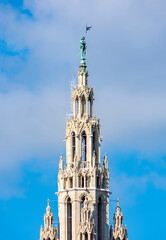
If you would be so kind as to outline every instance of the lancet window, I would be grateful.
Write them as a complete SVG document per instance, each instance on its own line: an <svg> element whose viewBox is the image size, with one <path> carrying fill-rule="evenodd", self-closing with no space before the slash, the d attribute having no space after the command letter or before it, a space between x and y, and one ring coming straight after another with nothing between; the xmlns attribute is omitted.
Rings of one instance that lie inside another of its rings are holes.
<svg viewBox="0 0 166 240"><path fill-rule="evenodd" d="M91 233L90 236L90 240L93 240L93 233Z"/></svg>
<svg viewBox="0 0 166 240"><path fill-rule="evenodd" d="M89 97L88 102L88 115L91 116L91 99Z"/></svg>
<svg viewBox="0 0 166 240"><path fill-rule="evenodd" d="M76 103L75 101L76 107L76 117L78 114L78 95L76 98Z"/></svg>
<svg viewBox="0 0 166 240"><path fill-rule="evenodd" d="M75 139L75 134L76 133L72 132L72 161L74 161L75 151L76 148L75 143L76 142Z"/></svg>
<svg viewBox="0 0 166 240"><path fill-rule="evenodd" d="M99 196L98 203L98 240L102 240L102 201L100 197Z"/></svg>
<svg viewBox="0 0 166 240"><path fill-rule="evenodd" d="M86 162L84 161L86 161L86 157L87 145L87 140L85 131L83 131L81 140L82 148L81 146L82 152L82 161Z"/></svg>
<svg viewBox="0 0 166 240"><path fill-rule="evenodd" d="M88 240L88 233L86 231L85 236L85 240Z"/></svg>
<svg viewBox="0 0 166 240"><path fill-rule="evenodd" d="M83 208L85 199L85 196L82 196L81 201L81 208Z"/></svg>
<svg viewBox="0 0 166 240"><path fill-rule="evenodd" d="M72 206L70 196L67 200L67 240L72 240Z"/></svg>
<svg viewBox="0 0 166 240"><path fill-rule="evenodd" d="M84 188L85 186L84 176L80 175L79 178L79 188Z"/></svg>
<svg viewBox="0 0 166 240"><path fill-rule="evenodd" d="M86 100L84 95L83 94L82 101L82 117L86 111Z"/></svg>
<svg viewBox="0 0 166 240"><path fill-rule="evenodd" d="M82 188L84 188L84 176L82 176Z"/></svg>
<svg viewBox="0 0 166 240"><path fill-rule="evenodd" d="M94 130L93 135L93 151L97 150L95 149L96 141L96 134Z"/></svg>
<svg viewBox="0 0 166 240"><path fill-rule="evenodd" d="M80 222L81 222L85 221L83 219L82 210L84 206L85 196L82 196L80 206Z"/></svg>

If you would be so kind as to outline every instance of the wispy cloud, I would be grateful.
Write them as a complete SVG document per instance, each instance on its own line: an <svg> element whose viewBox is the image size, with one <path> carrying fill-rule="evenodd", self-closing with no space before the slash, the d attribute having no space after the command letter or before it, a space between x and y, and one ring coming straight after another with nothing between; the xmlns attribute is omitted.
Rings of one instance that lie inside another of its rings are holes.
<svg viewBox="0 0 166 240"><path fill-rule="evenodd" d="M127 205L132 205L136 204L138 197L138 195L144 194L150 184L152 184L155 189L166 191L166 176L162 175L157 174L159 173L154 172L150 172L150 173L145 175L139 176L128 176L125 174L120 175L112 177L110 183L111 187L110 188L113 194L113 199L117 199L118 198L122 199L124 204Z"/></svg>
<svg viewBox="0 0 166 240"><path fill-rule="evenodd" d="M166 88L165 79L166 75L165 66L166 61L165 54L165 39L166 35L165 26L165 1L154 1L118 0L107 1L79 1L29 0L24 2L20 9L13 8L10 4L6 5L1 4L0 11L0 18L3 19L0 24L2 42L1 46L0 69L0 169L8 171L9 176L11 169L18 170L22 163L26 162L28 158L45 155L49 156L56 151L65 133L65 113L69 112L69 82L76 73L79 62L79 41L86 23L92 24L93 27L87 38L88 44L88 67L90 75L89 81L95 88L96 101L95 106L95 112L101 119L103 133L108 145L114 144L129 150L136 149L143 152L165 154L166 150L165 146L166 136L165 92ZM126 176L122 176L127 188L136 185L139 178L135 177L129 181ZM154 173L155 179L154 186L165 189L165 185L158 183L157 177ZM147 183L150 176L142 176L141 181Z"/></svg>

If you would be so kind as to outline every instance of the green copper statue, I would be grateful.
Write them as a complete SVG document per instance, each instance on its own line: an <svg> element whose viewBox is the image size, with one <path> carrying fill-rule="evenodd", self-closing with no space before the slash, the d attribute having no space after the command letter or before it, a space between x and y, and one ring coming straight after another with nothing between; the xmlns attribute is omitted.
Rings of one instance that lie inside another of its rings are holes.
<svg viewBox="0 0 166 240"><path fill-rule="evenodd" d="M82 37L80 41L80 49L81 61L81 65L86 65L85 59L86 51L86 46L85 37Z"/></svg>

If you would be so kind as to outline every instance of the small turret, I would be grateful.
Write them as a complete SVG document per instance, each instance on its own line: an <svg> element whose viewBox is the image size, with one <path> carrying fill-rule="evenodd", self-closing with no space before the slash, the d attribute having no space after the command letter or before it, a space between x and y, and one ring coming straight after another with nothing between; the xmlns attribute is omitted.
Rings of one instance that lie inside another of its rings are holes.
<svg viewBox="0 0 166 240"><path fill-rule="evenodd" d="M54 228L53 225L53 214L51 212L50 202L48 199L48 204L46 210L46 214L44 214L44 229L41 225L40 236L40 240L46 240L44 239L53 240L57 240L57 228Z"/></svg>
<svg viewBox="0 0 166 240"><path fill-rule="evenodd" d="M123 213L121 213L121 210L119 202L120 202L119 199L117 199L117 203L116 212L114 215L114 225L113 229L111 225L110 232L110 240L128 240L127 235L127 231L126 224L124 228L123 227Z"/></svg>

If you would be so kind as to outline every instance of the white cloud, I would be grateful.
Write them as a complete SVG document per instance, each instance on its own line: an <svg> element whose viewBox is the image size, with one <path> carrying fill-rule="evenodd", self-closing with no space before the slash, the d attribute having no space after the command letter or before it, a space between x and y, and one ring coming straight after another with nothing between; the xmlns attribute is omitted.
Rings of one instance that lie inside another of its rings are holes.
<svg viewBox="0 0 166 240"><path fill-rule="evenodd" d="M1 5L0 14L1 20L1 33L8 46L15 51L21 51L27 49L28 53L25 60L18 55L14 57L10 55L2 56L0 64L5 72L0 72L0 90L6 94L0 94L0 169L8 171L12 169L18 170L21 164L30 157L47 155L49 156L56 151L56 146L59 146L65 132L65 113L69 112L65 95L73 74L76 75L78 61L79 41L86 23L94 25L88 36L88 66L91 84L95 87L96 100L95 104L96 114L101 118L102 128L107 144L114 144L131 150L135 149L145 152L159 152L164 155L166 151L165 144L166 139L165 88L165 22L164 1L136 1L132 0L124 1L120 0L104 1L82 1L26 0L23 8L29 8L34 17L30 17L9 6ZM137 178L133 180L135 185L138 180ZM154 185L158 186L157 179ZM142 181L146 180L143 176Z"/></svg>
<svg viewBox="0 0 166 240"><path fill-rule="evenodd" d="M38 92L31 93L27 91L16 91L5 94L0 95L0 165L0 169L13 168L21 161L25 161L29 157L38 156L42 156L46 153L49 155L55 154L55 148L57 151L57 146L61 146L65 131L59 129L64 129L65 119L65 110L64 102L60 103L58 99L61 99L63 95L54 89L46 89L38 93Z"/></svg>
<svg viewBox="0 0 166 240"><path fill-rule="evenodd" d="M166 176L160 175L156 172L150 172L149 174L138 176L130 176L130 177L125 174L120 175L112 177L110 181L110 187L111 191L113 194L111 198L115 199L119 198L124 201L122 202L126 205L130 206L135 204L137 200L138 195L140 195L144 194L150 184L151 184L157 189L166 191Z"/></svg>
<svg viewBox="0 0 166 240"><path fill-rule="evenodd" d="M96 110L101 117L102 125L102 129L107 142L109 142L132 149L138 149L142 151L150 151L161 152L166 153L165 143L166 141L166 116L165 107L166 97L164 92L142 92L132 92L113 88L111 89L107 88L107 90L101 91L98 92L97 101L96 105L97 105Z"/></svg>

